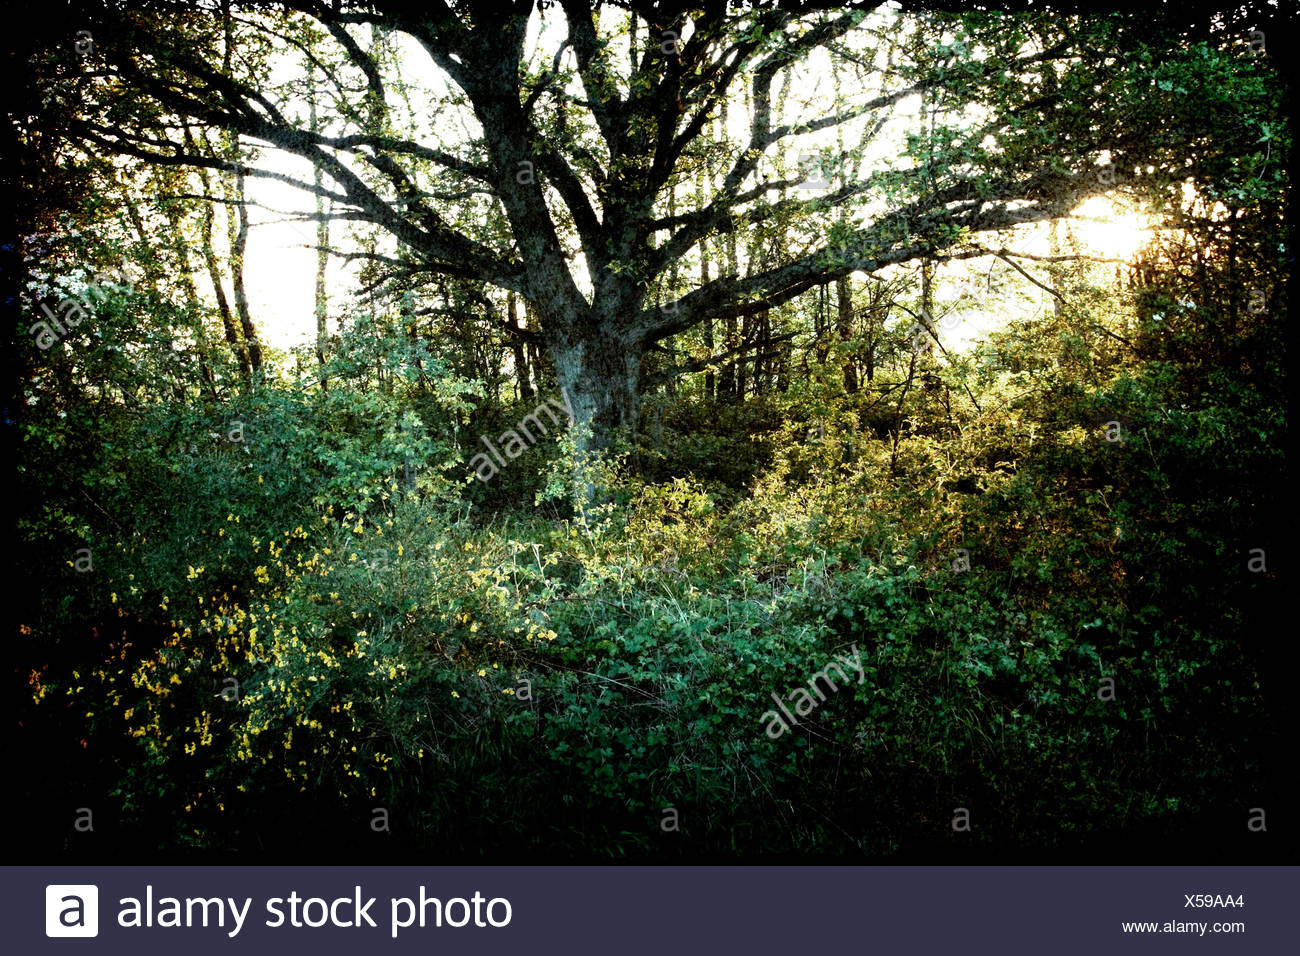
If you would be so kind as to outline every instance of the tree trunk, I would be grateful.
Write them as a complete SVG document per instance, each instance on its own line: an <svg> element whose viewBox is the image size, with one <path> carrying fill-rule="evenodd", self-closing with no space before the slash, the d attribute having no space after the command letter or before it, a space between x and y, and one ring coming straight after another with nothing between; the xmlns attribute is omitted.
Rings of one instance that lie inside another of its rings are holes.
<svg viewBox="0 0 1300 956"><path fill-rule="evenodd" d="M853 337L853 320L851 275L846 275L837 280L836 284L838 312L837 319L838 332L841 343L850 343ZM858 389L859 385L855 351L846 346L843 367L844 386L846 394L853 395ZM839 110L843 104L841 77L837 62L832 68L835 110ZM842 125L836 125L837 151L841 156L845 155L844 129ZM847 225L847 210L841 210L840 222Z"/></svg>
<svg viewBox="0 0 1300 956"><path fill-rule="evenodd" d="M170 225L181 274L180 278L190 313L193 319L201 381L206 385L210 401L217 402L216 383L209 359L210 349L204 321L203 310L196 283L182 224L174 204L168 204L164 211Z"/></svg>
<svg viewBox="0 0 1300 956"><path fill-rule="evenodd" d="M847 343L851 341L853 336L852 321L852 296L849 276L837 280L838 330L841 342ZM850 353L845 356L843 370L845 392L853 395L858 389L858 379L855 356Z"/></svg>
<svg viewBox="0 0 1300 956"><path fill-rule="evenodd" d="M510 338L519 397L521 401L526 401L534 397L534 390L530 381L529 365L525 349L525 343L520 337L511 335ZM507 312L508 322L511 328L522 329L517 310L517 298L513 292L507 295Z"/></svg>
<svg viewBox="0 0 1300 956"><path fill-rule="evenodd" d="M709 200L709 191L712 186L712 176L706 165L702 163L696 183L696 200L698 206L702 206ZM711 363L716 349L713 320L710 315L701 322L702 342ZM698 246L700 261L700 277L701 285L707 285L710 279L709 243L703 239ZM713 402L717 395L717 383L714 368L710 363L705 373L704 380L704 400ZM670 267L670 295L675 296L679 295L677 262L675 259ZM670 188L669 199L669 217L676 216L676 186Z"/></svg>
<svg viewBox="0 0 1300 956"><path fill-rule="evenodd" d="M865 367L865 375L868 383L874 383L875 362L876 354L875 322L877 309L873 307L867 311L867 321L868 319Z"/></svg>
<svg viewBox="0 0 1300 956"><path fill-rule="evenodd" d="M1060 262L1051 262L1048 267L1048 272L1050 279L1050 286L1057 295L1053 297L1054 313L1055 317L1059 319L1064 315L1063 288L1063 280L1064 268ZM1058 233L1059 219L1052 219L1049 223L1049 256L1056 257L1060 255L1061 246Z"/></svg>
<svg viewBox="0 0 1300 956"><path fill-rule="evenodd" d="M738 361L734 351L738 346L736 317L728 315L724 320L723 339L723 349L730 356L723 366L717 384L717 397L721 400L732 401L738 396L737 385ZM728 233L723 241L726 275L735 275L738 271L738 261L736 239L736 234L734 229ZM720 135L725 135L727 128L727 98L723 97L720 104L719 126ZM722 274L721 267L718 274Z"/></svg>
<svg viewBox="0 0 1300 956"><path fill-rule="evenodd" d="M548 350L554 364L564 403L576 430L575 447L581 459L585 453L606 448L621 434L630 434L636 427L641 398L643 348L615 336L597 335L582 341L554 337L548 343Z"/></svg>
<svg viewBox="0 0 1300 956"><path fill-rule="evenodd" d="M814 348L817 365L824 366L827 360L829 347L827 338L828 322L827 312L828 306L828 294L826 284L819 285L817 305L814 315Z"/></svg>
<svg viewBox="0 0 1300 956"><path fill-rule="evenodd" d="M315 284L316 354L318 362L320 386L323 392L329 388L325 371L326 355L328 348L328 303L326 279L330 225L327 215L328 210L326 198L318 193L315 197L315 210L317 217L317 229L316 240L317 250ZM308 93L310 130L314 133L321 133L317 109L316 88L313 74L309 71ZM314 165L314 185L318 191L323 189L323 171L319 165Z"/></svg>
<svg viewBox="0 0 1300 956"><path fill-rule="evenodd" d="M240 377L246 388L251 380L248 354L239 335L224 287L224 282L213 246L214 238L214 220L213 203L210 199L204 201L204 233L202 245L202 254L213 288L219 316L221 320L226 341L236 359ZM209 195L207 174L201 172L200 177L204 185L204 193Z"/></svg>
<svg viewBox="0 0 1300 956"><path fill-rule="evenodd" d="M262 352L255 328L252 321L246 292L244 263L249 229L249 221L245 195L245 177L241 172L234 175L234 183L230 198L235 205L237 226L232 237L231 260L232 281L236 307L248 353L250 367L255 379L259 376L262 364Z"/></svg>
<svg viewBox="0 0 1300 956"><path fill-rule="evenodd" d="M737 404L743 403L748 386L746 360L743 352L737 356L735 363L735 399ZM748 342L751 332L750 325L750 316L742 316L740 327L738 344Z"/></svg>
<svg viewBox="0 0 1300 956"><path fill-rule="evenodd" d="M705 401L713 401L717 393L717 386L716 377L711 364L705 374L704 383ZM702 286L710 282L710 266L706 243L700 243L700 279ZM703 324L703 343L711 360L714 353L715 347L712 318L707 318Z"/></svg>
<svg viewBox="0 0 1300 956"><path fill-rule="evenodd" d="M905 402L914 382L916 372L918 352L913 350L910 356L908 372L899 397L894 420L889 469L890 474L895 476L898 472L897 467L898 449L901 441Z"/></svg>

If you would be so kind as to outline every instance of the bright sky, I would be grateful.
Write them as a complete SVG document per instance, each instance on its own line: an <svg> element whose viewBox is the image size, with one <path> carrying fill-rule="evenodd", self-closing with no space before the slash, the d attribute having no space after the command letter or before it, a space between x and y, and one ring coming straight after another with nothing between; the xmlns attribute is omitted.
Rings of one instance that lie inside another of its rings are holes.
<svg viewBox="0 0 1300 956"><path fill-rule="evenodd" d="M245 278L253 317L265 343L283 349L315 341L315 313L316 230L314 222L285 222L297 211L313 209L310 197L288 185L265 179L248 179L246 188L250 199L264 208L250 208L250 231L245 263ZM348 305L346 292L357 286L356 266L345 266L337 257L332 257L326 280L332 331L338 330L337 315ZM297 168L309 164L295 162L295 158L278 154L261 165L280 171L293 171L310 181L312 170ZM341 236L343 225L332 224L331 245ZM276 215L267 209L281 210L291 215Z"/></svg>

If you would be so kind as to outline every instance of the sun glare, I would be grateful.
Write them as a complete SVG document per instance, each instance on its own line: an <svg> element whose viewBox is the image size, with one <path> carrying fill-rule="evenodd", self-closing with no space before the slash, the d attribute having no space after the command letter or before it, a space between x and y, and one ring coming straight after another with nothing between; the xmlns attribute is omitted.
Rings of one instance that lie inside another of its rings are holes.
<svg viewBox="0 0 1300 956"><path fill-rule="evenodd" d="M1097 196L1088 200L1075 209L1068 222L1070 230L1084 253L1129 261L1152 237L1153 224L1150 217L1126 208L1106 196Z"/></svg>

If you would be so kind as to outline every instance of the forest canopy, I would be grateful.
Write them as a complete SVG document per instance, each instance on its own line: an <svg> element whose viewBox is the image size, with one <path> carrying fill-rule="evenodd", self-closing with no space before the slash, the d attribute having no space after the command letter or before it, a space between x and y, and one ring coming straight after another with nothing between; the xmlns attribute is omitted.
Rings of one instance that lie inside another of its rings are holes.
<svg viewBox="0 0 1300 956"><path fill-rule="evenodd" d="M5 419L18 481L11 553L24 751L48 771L23 782L41 852L282 853L323 829L356 855L552 859L1066 857L1197 848L1277 854L1275 638L1284 444L1291 93L1274 47L1294 18L1269 4L1106 14L1069 5L801 4L238 2L58 3L7 44L4 255L11 378Z"/></svg>

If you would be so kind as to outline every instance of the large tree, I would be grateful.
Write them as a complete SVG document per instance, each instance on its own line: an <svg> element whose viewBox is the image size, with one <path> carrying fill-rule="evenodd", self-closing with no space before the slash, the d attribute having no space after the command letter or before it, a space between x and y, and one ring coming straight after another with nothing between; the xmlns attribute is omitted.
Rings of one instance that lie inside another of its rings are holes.
<svg viewBox="0 0 1300 956"><path fill-rule="evenodd" d="M1101 150L1129 167L1157 156L1160 118L1126 111L1136 63L1125 44L1130 21L1034 15L908 15L888 11L743 9L716 1L685 12L677 5L638 2L594 7L578 1L497 3L291 1L272 5L228 3L208 16L167 3L104 7L91 25L101 72L91 93L99 102L74 128L82 142L160 163L224 169L241 176L285 179L333 204L335 217L377 225L397 239L399 254L384 258L396 271L483 281L524 299L580 425L589 425L598 446L636 419L644 379L643 358L657 343L700 324L761 314L817 286L912 259L975 254L970 235L1061 215L1085 193L1103 190L1114 180L1096 175ZM675 263L718 237L780 226L784 245L662 299ZM197 123L302 156L324 175L324 184L189 148L181 130ZM265 72L248 69L266 48L291 50L320 74L311 81L338 113L328 131ZM853 131L825 189L798 190L812 170L781 176L789 148L840 126ZM931 114L925 137L911 136L902 162L870 167L868 150L892 111L922 92ZM837 68L846 94L792 119L779 96L816 55ZM412 109L403 70L415 71L417 54L447 86L422 131L400 108ZM710 135L721 104L730 97L749 104L745 134ZM722 169L708 192L691 189L702 163ZM406 56L383 55L375 36L400 38ZM321 37L334 44L329 54L316 54Z"/></svg>

